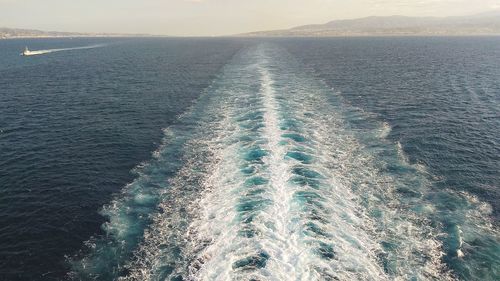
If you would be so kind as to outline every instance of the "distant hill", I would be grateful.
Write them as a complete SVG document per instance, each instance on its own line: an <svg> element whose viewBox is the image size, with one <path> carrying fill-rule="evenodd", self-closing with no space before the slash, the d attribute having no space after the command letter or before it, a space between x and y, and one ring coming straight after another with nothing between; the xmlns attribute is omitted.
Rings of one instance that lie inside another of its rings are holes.
<svg viewBox="0 0 500 281"><path fill-rule="evenodd" d="M329 22L325 24L316 24L301 26L284 30L262 31L242 34L238 36L257 37L275 36L279 37L292 36L319 37L342 36L377 36L416 35L500 35L500 11L485 13L470 16L450 17L421 17L389 16L385 17L377 16L346 20L337 20Z"/></svg>
<svg viewBox="0 0 500 281"><path fill-rule="evenodd" d="M8 28L4 28L0 27L0 39L19 38L41 38L64 37L112 37L125 36L123 37L132 36L150 36L152 35L140 34L121 34L99 33L84 33L64 32L50 31L46 31L27 29Z"/></svg>

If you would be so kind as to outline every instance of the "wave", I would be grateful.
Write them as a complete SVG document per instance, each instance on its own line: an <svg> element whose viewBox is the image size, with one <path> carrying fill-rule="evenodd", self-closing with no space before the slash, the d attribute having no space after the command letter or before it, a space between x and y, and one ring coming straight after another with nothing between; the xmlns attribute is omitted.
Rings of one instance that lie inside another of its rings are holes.
<svg viewBox="0 0 500 281"><path fill-rule="evenodd" d="M89 241L89 249L82 258L73 260L72 278L78 279L161 280L450 280L457 278L495 280L495 272L488 269L498 266L499 233L488 220L491 207L466 193L433 189L433 179L423 167L411 164L401 145L392 143L386 138L390 131L390 124L374 122L378 127L369 126L364 130L354 129L350 122L362 122L365 117L354 108L341 102L341 98L306 70L290 54L276 46L263 44L245 49L235 56L191 111L179 119L178 124L167 130L164 144L154 154L153 160L139 168L138 177L102 212L110 221L103 226L107 236ZM487 254L489 267L479 266L486 261L480 254Z"/></svg>

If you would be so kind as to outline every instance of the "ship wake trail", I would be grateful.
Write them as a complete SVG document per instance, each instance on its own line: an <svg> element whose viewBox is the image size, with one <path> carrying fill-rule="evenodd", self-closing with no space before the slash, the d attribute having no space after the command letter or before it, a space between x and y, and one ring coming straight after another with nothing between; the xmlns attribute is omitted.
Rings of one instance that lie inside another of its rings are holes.
<svg viewBox="0 0 500 281"><path fill-rule="evenodd" d="M67 51L76 50L90 49L99 48L106 46L106 44L94 44L96 45L83 46L79 47L65 48L54 49L38 50L29 51L29 52L22 55L26 56L31 56L47 54L57 52Z"/></svg>
<svg viewBox="0 0 500 281"><path fill-rule="evenodd" d="M130 274L124 280L153 280L180 277L190 280L386 280L397 278L446 279L447 274L441 262L441 248L432 231L411 213L399 210L406 203L391 194L397 183L389 177L381 176L372 160L342 122L342 118L327 100L330 90L292 63L293 59L281 50L264 45L243 51L234 63L226 68L215 92L219 120L211 135L198 150L210 152L212 161L203 160L196 165L191 162L182 169L169 192L174 193L161 203L161 211L155 218L129 267ZM193 170L203 171L194 185L198 191L187 198ZM417 199L410 204L419 204Z"/></svg>
<svg viewBox="0 0 500 281"><path fill-rule="evenodd" d="M93 245L97 250L80 265L80 271L94 270L92 277L100 277L103 271L97 263L119 264L115 277L120 280L453 280L454 276L443 262L443 244L442 233L434 216L436 208L428 198L430 184L421 167L411 166L397 146L384 140L391 128L382 122L361 136L351 128L346 118L359 118L363 115L344 103L340 97L286 51L273 45L262 44L241 50L223 69L220 75L190 113L180 119L180 125L169 129L171 142L159 149L155 160L126 193L125 199L119 199L108 207L109 233L122 238L112 243L104 241ZM118 252L120 256L110 263L105 257ZM177 159L175 168L165 168L172 158Z"/></svg>

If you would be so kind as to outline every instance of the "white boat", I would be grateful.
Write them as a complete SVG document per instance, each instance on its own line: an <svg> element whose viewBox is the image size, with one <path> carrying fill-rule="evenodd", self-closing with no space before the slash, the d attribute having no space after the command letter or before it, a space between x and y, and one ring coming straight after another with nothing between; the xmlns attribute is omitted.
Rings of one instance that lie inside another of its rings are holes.
<svg viewBox="0 0 500 281"><path fill-rule="evenodd" d="M24 50L21 54L23 56L28 56L34 54L28 49L27 45Z"/></svg>

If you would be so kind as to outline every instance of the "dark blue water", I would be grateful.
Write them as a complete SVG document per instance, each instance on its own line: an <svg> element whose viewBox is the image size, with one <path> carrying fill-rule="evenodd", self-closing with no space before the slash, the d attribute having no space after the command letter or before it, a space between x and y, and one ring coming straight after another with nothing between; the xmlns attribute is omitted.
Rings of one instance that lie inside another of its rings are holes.
<svg viewBox="0 0 500 281"><path fill-rule="evenodd" d="M403 40L394 40L390 38L377 38L344 40L340 39L300 40L284 42L290 50L309 66L332 87L341 92L348 102L368 112L376 114L376 118L388 122L392 128L389 138L401 143L411 162L424 164L442 178L438 183L438 188L449 188L471 192L481 197L493 206L495 220L500 219L500 190L498 186L500 179L499 169L500 165L500 80L494 77L500 77L500 39L496 37L484 38L407 38Z"/></svg>
<svg viewBox="0 0 500 281"><path fill-rule="evenodd" d="M233 39L55 39L0 41L0 280L115 280L247 280L392 280L498 280L500 276L500 192L497 185L500 181L500 41L499 37L441 38ZM52 50L36 56L21 57L17 54L27 45L34 50ZM70 49L85 46L89 49Z"/></svg>
<svg viewBox="0 0 500 281"><path fill-rule="evenodd" d="M222 40L88 39L52 39L48 40L0 40L0 264L0 280L50 280L64 275L67 270L65 255L73 255L90 236L99 233L103 218L98 212L114 192L119 192L123 186L135 177L129 171L141 162L148 160L162 138L162 129L173 123L179 114L186 110L215 77L220 69L240 46L239 42ZM17 54L26 44L33 50L40 50L86 46L96 44L108 44L99 48L58 52L32 57L21 57Z"/></svg>

